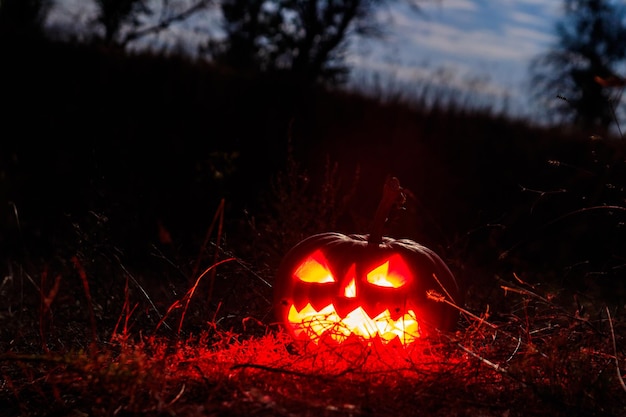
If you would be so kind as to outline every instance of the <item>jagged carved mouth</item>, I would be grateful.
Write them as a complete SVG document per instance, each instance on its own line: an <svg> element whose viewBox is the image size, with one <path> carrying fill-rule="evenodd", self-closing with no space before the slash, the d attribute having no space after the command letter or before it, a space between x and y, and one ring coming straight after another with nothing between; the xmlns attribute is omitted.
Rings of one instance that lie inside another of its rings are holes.
<svg viewBox="0 0 626 417"><path fill-rule="evenodd" d="M412 343L420 337L419 323L413 310L409 310L397 320L392 319L389 310L384 311L372 319L361 307L356 308L342 318L336 311L334 305L330 304L318 311L309 303L299 311L293 304L289 310L288 319L297 337L305 335L316 342L323 336L329 336L333 340L340 343L347 339L350 335L360 336L364 339L369 340L379 337L384 343L388 343L396 338L404 345Z"/></svg>

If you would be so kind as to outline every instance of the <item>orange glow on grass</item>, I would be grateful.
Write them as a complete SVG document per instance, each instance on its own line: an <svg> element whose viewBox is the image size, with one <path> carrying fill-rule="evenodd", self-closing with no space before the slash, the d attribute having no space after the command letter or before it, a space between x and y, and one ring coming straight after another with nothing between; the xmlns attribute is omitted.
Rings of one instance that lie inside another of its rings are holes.
<svg viewBox="0 0 626 417"><path fill-rule="evenodd" d="M392 319L388 309L372 319L360 306L343 318L338 315L333 304L330 304L319 311L315 310L309 302L300 312L292 305L289 311L288 320L294 332L297 337L306 336L316 343L323 336L328 335L333 340L339 343L343 342L351 335L355 335L367 340L378 338L385 343L388 343L396 338L404 345L412 343L420 337L419 323L413 310L409 311L397 320Z"/></svg>

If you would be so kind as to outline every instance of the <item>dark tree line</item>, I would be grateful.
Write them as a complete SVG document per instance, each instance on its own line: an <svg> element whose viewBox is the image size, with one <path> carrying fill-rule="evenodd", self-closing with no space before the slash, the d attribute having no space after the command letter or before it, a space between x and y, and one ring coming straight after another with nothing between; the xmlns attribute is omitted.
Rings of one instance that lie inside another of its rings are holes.
<svg viewBox="0 0 626 417"><path fill-rule="evenodd" d="M221 65L240 71L282 73L306 82L343 83L346 79L350 69L345 57L354 35L376 35L378 27L375 22L375 10L395 0L94 0L98 13L93 22L92 41L124 49L131 43L146 36L168 30L176 23L187 21L200 12L211 9L220 13L223 37L210 40L199 48L199 54ZM563 0L564 14L556 26L557 43L532 62L531 73L533 91L548 115L576 125L586 131L605 131L614 121L618 95L614 94L616 85L623 89L626 58L626 6L620 0ZM0 34L11 34L10 38L44 36L44 24L46 16L53 4L53 0L0 0ZM417 5L420 0L401 0Z"/></svg>
<svg viewBox="0 0 626 417"><path fill-rule="evenodd" d="M94 0L99 11L96 23L104 30L100 38L105 44L125 47L131 42L149 35L168 30L173 24L187 20L197 13L212 7L213 0Z"/></svg>
<svg viewBox="0 0 626 417"><path fill-rule="evenodd" d="M372 35L376 28L373 17L376 8L393 0L94 0L98 13L92 23L93 33L88 37L96 42L115 47L124 48L130 43L145 36L167 30L175 23L187 20L199 12L212 8L221 12L224 38L210 40L200 48L199 53L218 63L238 70L269 72L278 71L291 73L302 80L340 82L344 81L349 70L344 58L351 38L355 34ZM34 34L42 32L46 15L52 5L51 0L0 0L0 25L15 31L19 28Z"/></svg>
<svg viewBox="0 0 626 417"><path fill-rule="evenodd" d="M13 36L30 37L39 37L43 36L43 25L48 12L52 4L50 0L0 0L0 33Z"/></svg>
<svg viewBox="0 0 626 417"><path fill-rule="evenodd" d="M376 34L376 26L373 20L373 11L386 0L223 0L221 4L225 40L210 42L206 50L215 61L239 69L269 71L288 71L305 81L318 81L343 82L350 70L345 62L345 56L350 39L354 34L371 35Z"/></svg>
<svg viewBox="0 0 626 417"><path fill-rule="evenodd" d="M534 93L550 115L562 117L565 121L570 122L587 132L604 134L606 130L615 121L615 111L619 103L616 99L620 96L614 93L615 85L619 86L620 72L626 61L626 9L623 2L607 0L564 0L564 17L556 26L557 43L546 53L538 57L533 61L531 69Z"/></svg>
<svg viewBox="0 0 626 417"><path fill-rule="evenodd" d="M125 48L130 42L149 35L168 30L175 23L185 21L195 14L212 6L214 2L210 0L92 0L96 7L96 15L91 24L92 30L88 37L93 43L101 43L113 47ZM46 17L51 8L59 1L51 0L0 0L0 33L4 33L6 37L25 36L31 37L44 35Z"/></svg>

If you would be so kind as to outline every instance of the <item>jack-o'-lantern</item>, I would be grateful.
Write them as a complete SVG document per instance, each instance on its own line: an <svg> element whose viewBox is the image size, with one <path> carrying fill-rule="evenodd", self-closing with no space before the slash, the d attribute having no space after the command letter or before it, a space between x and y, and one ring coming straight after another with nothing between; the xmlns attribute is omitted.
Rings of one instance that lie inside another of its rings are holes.
<svg viewBox="0 0 626 417"><path fill-rule="evenodd" d="M347 235L333 232L317 234L305 239L292 248L284 257L277 271L274 305L278 318L295 338L317 342L325 340L341 343L354 336L369 342L378 340L385 344L395 340L406 346L433 333L436 329L445 331L453 329L458 319L458 311L448 303L438 302L426 295L431 290L444 295L452 302L459 297L458 285L451 271L435 252L411 240L383 237L381 232L388 212L402 190L394 177L387 185L374 222L374 232L369 235Z"/></svg>

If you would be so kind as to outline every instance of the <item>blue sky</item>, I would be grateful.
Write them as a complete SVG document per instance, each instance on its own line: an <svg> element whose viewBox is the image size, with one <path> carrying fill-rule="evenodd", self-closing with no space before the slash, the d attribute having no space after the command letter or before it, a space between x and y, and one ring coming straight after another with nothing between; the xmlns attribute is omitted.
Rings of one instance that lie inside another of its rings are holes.
<svg viewBox="0 0 626 417"><path fill-rule="evenodd" d="M448 88L458 93L461 98L470 96L499 109L506 99L510 113L526 115L530 112L527 100L528 65L533 57L545 51L555 42L554 26L560 15L562 0L397 0L390 3L378 11L376 18L384 30L384 37L380 39L357 39L352 45L348 59L354 68L352 82L361 85L374 79L372 74L376 74L380 87L396 90L401 89L408 97L426 83ZM50 18L52 23L87 27L94 11L93 3L83 0L62 0ZM215 16L204 16L198 23L204 30L194 30L188 27L175 27L170 35L162 35L160 41L167 42L167 36L178 41L182 36L199 40L206 36L208 20L216 26ZM419 14L408 5L411 1L419 5Z"/></svg>
<svg viewBox="0 0 626 417"><path fill-rule="evenodd" d="M471 94L498 107L507 99L509 108L516 114L529 114L527 90L529 64L532 58L547 50L556 42L554 27L560 15L562 1L554 0L442 0L419 2L421 13L417 13L401 2L379 12L378 21L385 22L386 36L382 40L360 40L355 47L356 54L350 59L359 70L357 77L364 77L363 73L378 73L380 78L401 86L410 94L411 86L426 82L436 83L457 89L460 95Z"/></svg>

